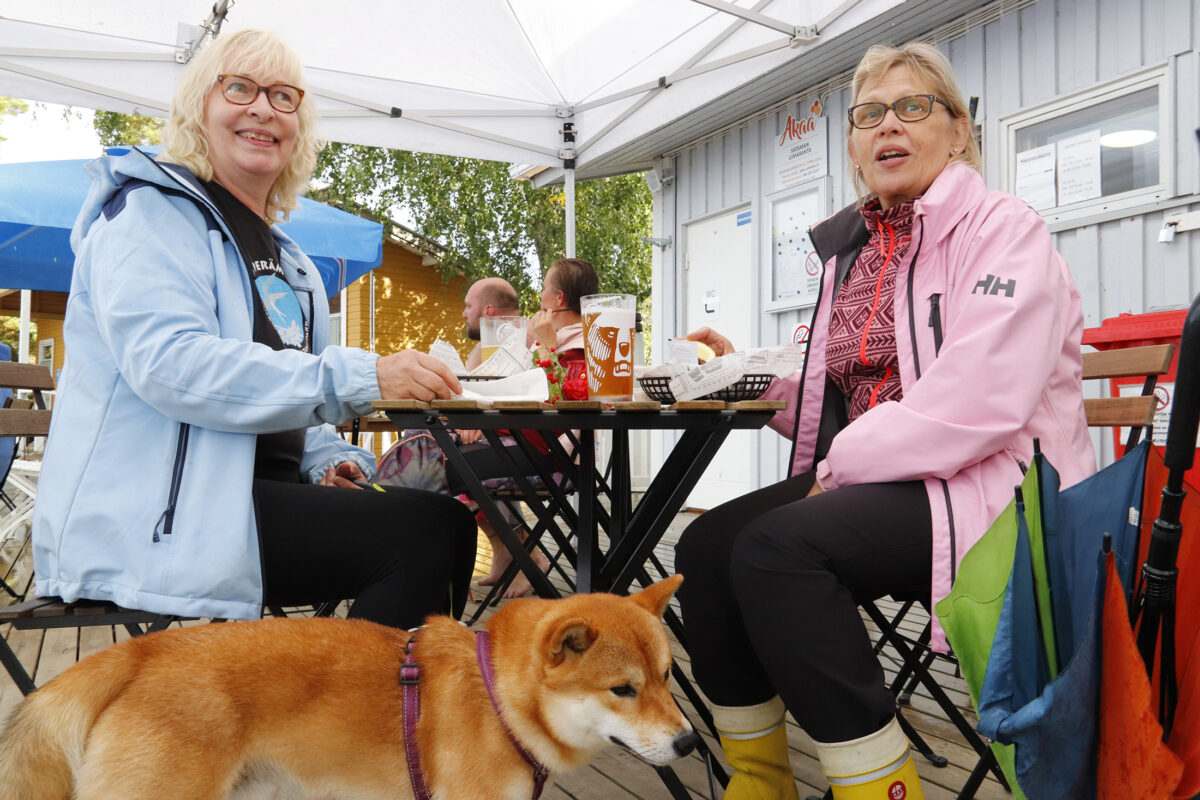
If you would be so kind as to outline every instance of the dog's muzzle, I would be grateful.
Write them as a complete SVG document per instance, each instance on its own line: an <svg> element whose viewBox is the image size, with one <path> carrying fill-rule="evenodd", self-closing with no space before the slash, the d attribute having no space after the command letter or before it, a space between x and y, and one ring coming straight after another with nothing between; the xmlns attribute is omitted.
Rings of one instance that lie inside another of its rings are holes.
<svg viewBox="0 0 1200 800"><path fill-rule="evenodd" d="M695 749L700 739L699 734L692 730L679 733L675 738L672 744L675 754L680 757L687 755Z"/></svg>

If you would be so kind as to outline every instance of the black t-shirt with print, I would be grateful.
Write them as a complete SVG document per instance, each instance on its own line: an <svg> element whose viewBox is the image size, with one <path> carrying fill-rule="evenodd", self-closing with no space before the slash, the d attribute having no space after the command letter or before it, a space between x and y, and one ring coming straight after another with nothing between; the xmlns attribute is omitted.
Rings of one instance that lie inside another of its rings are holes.
<svg viewBox="0 0 1200 800"><path fill-rule="evenodd" d="M312 352L310 321L312 308L307 318L301 307L299 297L288 283L279 264L280 251L267 223L258 215L216 182L206 182L205 187L230 229L256 291L257 301L254 305L253 337L255 342L267 345L275 350L296 349L305 352ZM258 435L254 474L256 478L292 482L301 482L300 466L306 432L304 428Z"/></svg>

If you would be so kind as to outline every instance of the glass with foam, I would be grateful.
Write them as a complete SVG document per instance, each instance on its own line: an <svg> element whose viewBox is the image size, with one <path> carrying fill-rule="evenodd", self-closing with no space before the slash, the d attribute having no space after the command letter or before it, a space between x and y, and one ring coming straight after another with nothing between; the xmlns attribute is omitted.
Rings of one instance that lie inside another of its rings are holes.
<svg viewBox="0 0 1200 800"><path fill-rule="evenodd" d="M636 321L636 297L628 294L598 294L581 297L586 360L588 369L588 399L609 403L632 400L633 395L633 352Z"/></svg>

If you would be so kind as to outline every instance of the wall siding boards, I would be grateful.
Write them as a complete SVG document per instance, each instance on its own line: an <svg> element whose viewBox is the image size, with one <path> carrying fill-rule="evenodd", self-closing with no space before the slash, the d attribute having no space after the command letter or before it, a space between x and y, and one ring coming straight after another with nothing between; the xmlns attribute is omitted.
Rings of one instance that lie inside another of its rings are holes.
<svg viewBox="0 0 1200 800"><path fill-rule="evenodd" d="M1166 217L1200 208L1200 155L1194 131L1200 124L1200 9L1194 0L1039 0L952 36L937 34L937 45L950 59L966 97L979 96L977 122L982 126L985 175L991 187L999 188L999 119L1146 68L1167 64L1169 85L1173 87L1172 128L1163 133L1174 138L1174 196L1151 210L1056 231L1051 238L1069 265L1081 294L1087 327L1121 313L1141 313L1186 305L1200 288L1200 231L1178 234L1170 245L1156 241ZM774 192L774 149L780 128L795 100L810 100L821 84L795 87L796 97L785 106L758 110L740 126L707 133L693 145L659 160L659 165L677 176L655 198L655 235L670 235L677 245L661 253L662 296L655 304L656 342L685 332L676 328L683 317L684 230L689 222L742 203L751 203L755 238L754 308L756 342L735 343L739 346L770 346L785 341L807 312L760 313L764 276L762 236L769 235L767 196ZM846 110L850 101L847 79L821 100L828 118L829 214L856 199L845 148ZM784 477L791 444L769 430L759 433L759 479L763 486ZM1111 459L1111 437L1100 437L1101 459Z"/></svg>

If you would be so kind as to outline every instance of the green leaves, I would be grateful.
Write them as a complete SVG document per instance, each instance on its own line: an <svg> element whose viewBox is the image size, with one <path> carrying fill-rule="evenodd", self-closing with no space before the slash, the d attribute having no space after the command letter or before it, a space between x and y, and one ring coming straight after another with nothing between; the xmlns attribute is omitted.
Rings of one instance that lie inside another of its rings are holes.
<svg viewBox="0 0 1200 800"><path fill-rule="evenodd" d="M525 310L537 309L541 273L565 251L565 201L562 186L535 189L530 183L511 180L505 163L335 143L328 144L319 157L314 182L324 187L311 193L314 197L386 220L392 218L391 208L408 208L419 233L440 243L448 250L442 271L462 275L472 280L495 275L506 279L520 292ZM648 296L650 283L650 247L641 240L651 232L651 195L640 174L582 182L576 185L576 254L595 265L603 290ZM531 275L531 260L538 264Z"/></svg>
<svg viewBox="0 0 1200 800"><path fill-rule="evenodd" d="M102 147L121 145L161 145L161 131L165 121L157 118L96 110L93 123Z"/></svg>
<svg viewBox="0 0 1200 800"><path fill-rule="evenodd" d="M28 110L28 102L16 98L0 96L0 123L5 116L16 116ZM0 141L4 141L6 138L0 135Z"/></svg>

